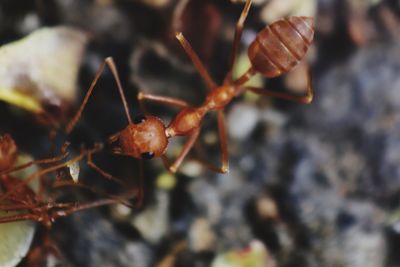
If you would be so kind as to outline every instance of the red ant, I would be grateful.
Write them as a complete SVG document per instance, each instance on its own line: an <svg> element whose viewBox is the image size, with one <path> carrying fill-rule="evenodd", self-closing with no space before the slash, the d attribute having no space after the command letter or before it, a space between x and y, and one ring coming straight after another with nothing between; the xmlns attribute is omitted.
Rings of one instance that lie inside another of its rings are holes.
<svg viewBox="0 0 400 267"><path fill-rule="evenodd" d="M58 179L53 183L52 188L57 188L69 186L82 188L105 197L94 201L84 203L72 202L56 202L50 198L44 199L42 184L38 194L28 185L34 180L40 178L49 173L55 172L78 162L88 156L101 150L101 146L97 145L92 149L82 149L79 155L62 163L58 163L68 156L66 143L61 149L62 152L60 156L44 159L31 161L27 163L14 167L17 158L18 150L14 140L9 134L0 135L0 211L11 212L10 214L0 216L0 223L6 223L22 221L35 221L39 223L49 230L54 222L60 217L64 217L76 212L101 206L119 203L123 204L127 206L132 206L126 201L132 197L130 192L123 196L115 196L100 192L93 188L77 182L70 182ZM44 262L44 255L52 254L62 259L62 254L52 240L47 230L45 232L40 246L36 246L28 253L26 261L31 266L43 266ZM34 172L23 180L14 176L10 175L10 173L38 164L54 164L51 166Z"/></svg>
<svg viewBox="0 0 400 267"><path fill-rule="evenodd" d="M67 156L66 147L61 148L63 152L61 156L40 160L32 161L13 168L17 157L17 147L13 139L8 133L0 137L0 210L5 211L21 211L17 214L0 217L0 223L20 221L27 220L36 221L49 228L57 218L64 217L78 211L82 210L115 203L121 203L130 205L124 201L125 197L106 196L107 198L85 203L60 203L49 200L43 200L42 195L32 190L28 184L34 180L47 174L61 169L81 160L91 153L95 153L102 148L97 146L89 150L83 149L79 155L65 162L56 164L45 169L40 170L31 174L24 181L9 174L10 173L37 164L45 164L54 163L63 159ZM53 187L72 186L80 187L105 195L105 193L101 193L89 187L76 183L61 182L55 183Z"/></svg>
<svg viewBox="0 0 400 267"><path fill-rule="evenodd" d="M99 69L78 111L67 127L65 132L69 133L77 122L104 68L108 65L116 81L128 121L126 128L110 137L108 141L111 143L118 142L118 146L113 150L113 154L125 155L141 159L148 159L161 156L166 167L172 172L176 172L185 157L191 149L198 137L204 116L211 111L218 111L218 123L222 165L218 167L210 164L205 164L209 168L218 172L224 173L228 171L228 156L226 132L224 124L224 107L231 102L233 98L248 90L257 94L271 96L304 103L310 103L313 98L313 92L310 72L308 72L308 87L306 96L295 96L280 92L271 91L264 89L247 86L243 84L258 72L269 78L277 77L289 71L302 60L312 42L314 33L313 18L295 16L276 21L259 32L249 47L248 55L252 65L242 76L235 80L232 76L232 71L241 37L243 26L251 5L252 0L247 0L236 25L232 51L230 58L229 69L222 85L216 85L201 62L199 58L181 32L177 32L175 36L191 60L193 64L205 81L210 91L203 104L198 107L194 107L182 100L169 97L139 93L138 98L141 105L144 100L149 100L174 106L182 109L167 127L163 123L158 117L148 115L136 117L132 120L113 58L107 58ZM165 155L169 139L176 136L189 136L176 160L170 166Z"/></svg>

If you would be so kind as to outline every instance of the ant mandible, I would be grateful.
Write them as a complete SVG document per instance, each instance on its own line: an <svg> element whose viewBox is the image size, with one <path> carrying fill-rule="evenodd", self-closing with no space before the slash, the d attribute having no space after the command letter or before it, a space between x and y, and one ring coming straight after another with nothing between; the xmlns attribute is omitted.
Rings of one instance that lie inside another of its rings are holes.
<svg viewBox="0 0 400 267"><path fill-rule="evenodd" d="M109 143L117 142L117 147L113 150L114 154L124 155L142 159L149 159L155 157L162 157L164 164L172 172L176 172L184 159L198 138L203 118L209 111L217 111L222 165L218 167L211 164L205 164L209 169L225 174L228 170L228 151L223 109L235 97L248 90L261 95L271 96L307 104L313 100L313 90L311 82L311 72L307 72L308 86L306 96L297 96L244 85L257 72L268 78L276 77L288 72L302 60L312 42L314 33L314 23L312 17L295 16L276 21L259 32L248 48L248 54L251 64L248 70L236 80L233 79L232 70L234 65L244 23L249 11L252 0L247 0L236 25L232 51L230 56L229 69L222 85L216 85L199 58L181 32L177 32L175 36L191 60L193 64L205 81L210 91L202 105L195 107L182 100L170 97L139 93L138 99L142 107L143 100L149 100L177 107L182 109L175 117L169 125L165 126L159 118L151 115L138 116L132 120L113 58L107 58L98 71L77 113L66 128L67 135L77 122L105 66L109 66L116 81L128 121L126 128L110 137ZM176 160L171 165L165 154L169 139L176 136L189 136Z"/></svg>

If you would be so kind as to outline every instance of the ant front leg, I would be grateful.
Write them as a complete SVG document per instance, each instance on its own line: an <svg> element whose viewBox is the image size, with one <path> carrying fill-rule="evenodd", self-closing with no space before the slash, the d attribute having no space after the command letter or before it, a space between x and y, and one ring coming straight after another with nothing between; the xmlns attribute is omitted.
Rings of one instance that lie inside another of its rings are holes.
<svg viewBox="0 0 400 267"><path fill-rule="evenodd" d="M145 94L139 91L138 95L138 99L141 109L144 110L144 102L145 100L149 100L154 102L168 105L175 106L179 108L183 108L190 107L190 104L189 104L185 101L176 98L161 96L149 94Z"/></svg>
<svg viewBox="0 0 400 267"><path fill-rule="evenodd" d="M149 94L145 94L139 91L138 96L139 106L141 110L143 113L147 113L145 108L144 103L145 100L149 100L154 102L168 105L177 107L182 109L188 107L192 106L191 105L185 101L176 98L161 96ZM116 138L118 138L119 134L118 132L116 135L115 133Z"/></svg>
<svg viewBox="0 0 400 267"><path fill-rule="evenodd" d="M230 56L229 67L227 74L224 80L224 84L227 84L233 81L232 73L237 53L238 48L239 46L243 28L245 20L246 20L252 1L253 0L247 0L235 27L235 32L233 44Z"/></svg>
<svg viewBox="0 0 400 267"><path fill-rule="evenodd" d="M119 178L118 178L114 176L108 172L104 170L94 163L93 158L93 152L89 152L89 153L87 157L87 162L88 166L94 170L99 173L105 178L111 181L118 183L119 185L126 186L126 183Z"/></svg>
<svg viewBox="0 0 400 267"><path fill-rule="evenodd" d="M198 137L200 132L200 128L196 128L190 135L188 139L184 145L179 155L176 159L172 164L173 165L169 165L169 161L166 156L163 156L163 162L166 168L170 170L173 173L175 173L182 163L182 162L186 156L193 146Z"/></svg>
<svg viewBox="0 0 400 267"><path fill-rule="evenodd" d="M246 86L245 89L249 90L256 94L268 96L275 97L287 100L298 102L305 104L310 104L312 101L314 96L314 92L312 84L312 77L311 72L309 69L307 72L308 85L307 88L307 92L305 96L299 96L291 95L287 93L285 93L273 91L266 89L254 87Z"/></svg>

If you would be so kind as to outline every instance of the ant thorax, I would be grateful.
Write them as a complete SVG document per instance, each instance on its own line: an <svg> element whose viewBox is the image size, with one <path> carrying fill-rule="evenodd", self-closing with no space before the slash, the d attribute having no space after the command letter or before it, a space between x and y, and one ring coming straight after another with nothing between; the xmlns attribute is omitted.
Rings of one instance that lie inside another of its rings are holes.
<svg viewBox="0 0 400 267"><path fill-rule="evenodd" d="M187 135L200 126L203 118L207 111L208 110L202 107L198 108L188 107L181 110L176 116L172 122L171 122L166 131L168 137L181 136Z"/></svg>
<svg viewBox="0 0 400 267"><path fill-rule="evenodd" d="M221 86L216 88L208 94L208 95L205 102L204 102L203 106L209 110L218 110L223 108L232 101L232 99L236 96L235 91L236 93L235 87L231 85L223 85Z"/></svg>

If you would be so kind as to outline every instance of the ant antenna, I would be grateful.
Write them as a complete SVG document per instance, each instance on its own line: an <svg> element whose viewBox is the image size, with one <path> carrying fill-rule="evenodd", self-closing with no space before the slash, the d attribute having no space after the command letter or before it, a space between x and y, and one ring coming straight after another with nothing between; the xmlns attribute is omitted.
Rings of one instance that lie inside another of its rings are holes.
<svg viewBox="0 0 400 267"><path fill-rule="evenodd" d="M75 115L68 124L65 130L65 132L67 135L71 133L73 129L79 120L84 109L100 77L101 76L106 65L110 68L116 82L121 99L123 103L124 108L129 124L133 123L130 115L128 106L122 85L119 76L114 60L110 57L107 57L102 64L98 70L93 81L92 82L84 98L80 107Z"/></svg>

